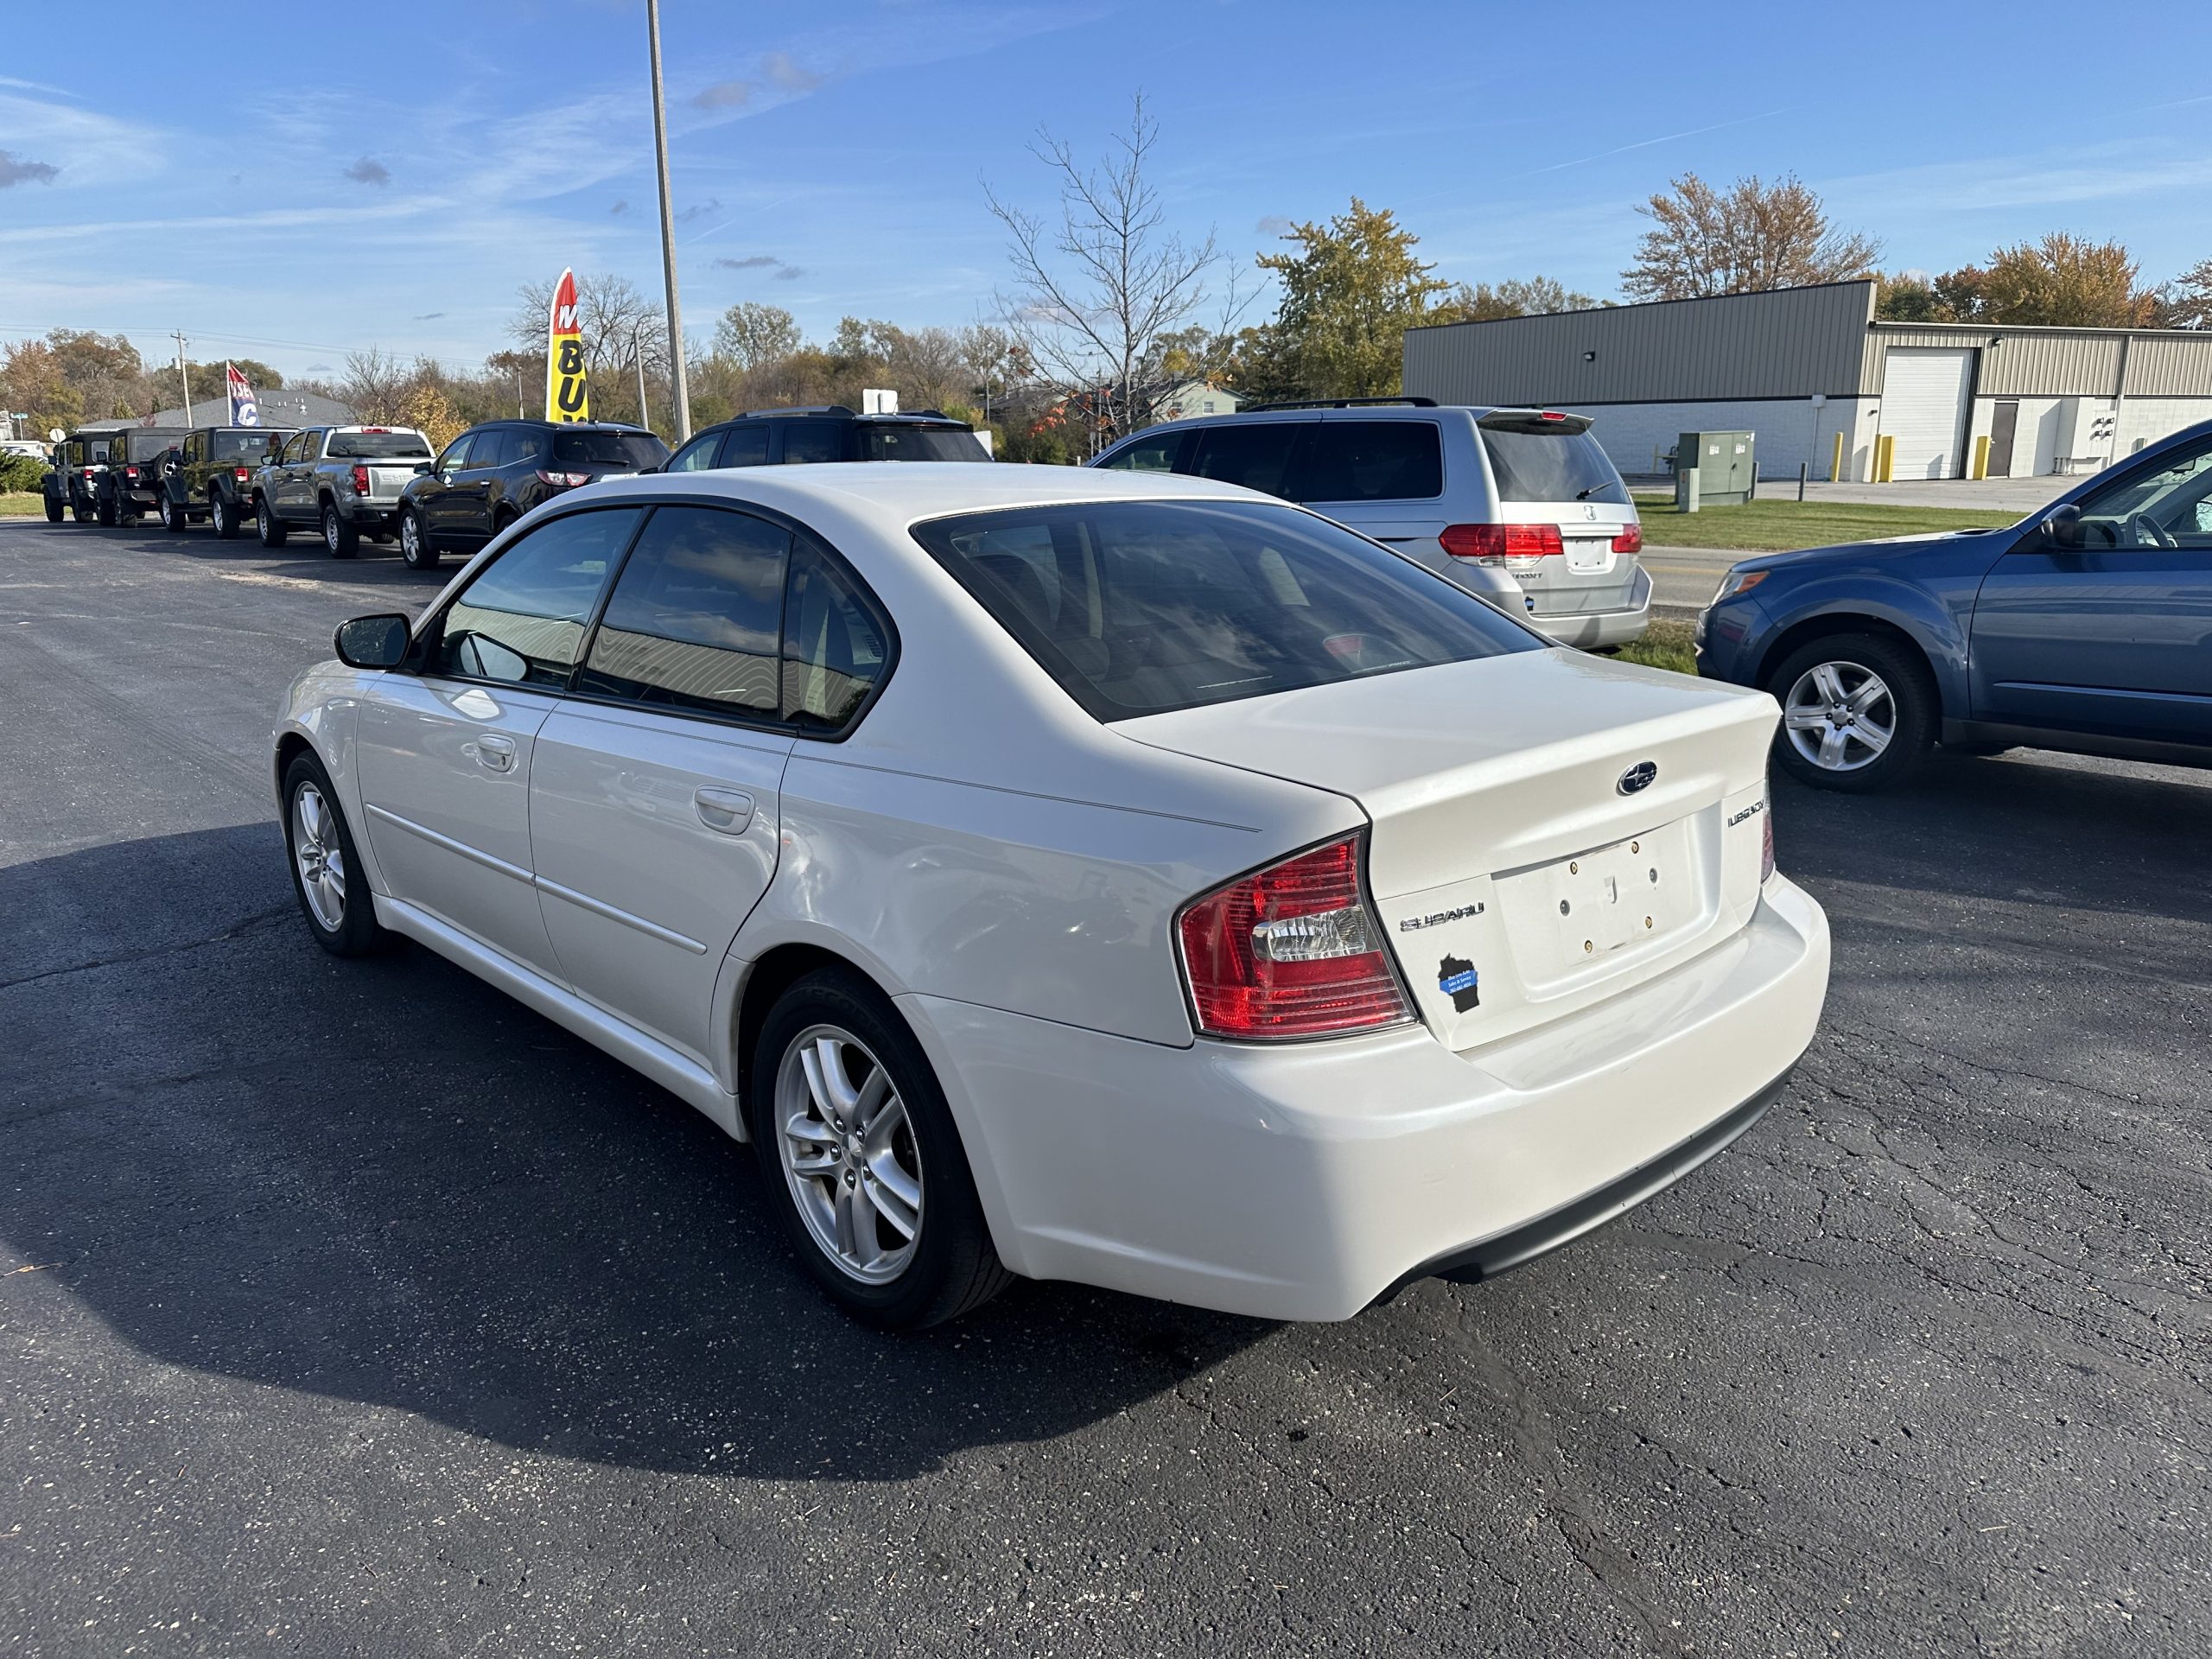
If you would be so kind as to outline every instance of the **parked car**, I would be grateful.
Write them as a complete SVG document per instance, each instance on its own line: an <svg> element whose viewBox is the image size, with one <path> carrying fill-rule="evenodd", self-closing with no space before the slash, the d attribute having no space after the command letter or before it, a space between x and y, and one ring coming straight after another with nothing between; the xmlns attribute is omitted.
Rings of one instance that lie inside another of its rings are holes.
<svg viewBox="0 0 2212 1659"><path fill-rule="evenodd" d="M182 429L135 427L115 431L110 436L108 465L93 480L95 517L102 525L131 524L156 505L162 472L184 435Z"/></svg>
<svg viewBox="0 0 2212 1659"><path fill-rule="evenodd" d="M194 429L183 437L174 465L165 470L156 503L163 529L177 533L203 518L210 521L218 537L231 539L254 513L251 505L253 476L293 434L290 428L208 426Z"/></svg>
<svg viewBox="0 0 2212 1659"><path fill-rule="evenodd" d="M1546 636L1567 645L1607 648L1638 639L1646 629L1652 581L1641 564L1642 531L1630 493L1582 416L1546 410L1438 405L1423 397L1283 403L1147 428L1099 454L1092 467L1217 478L1300 502L1425 564L1475 594L1529 617Z"/></svg>
<svg viewBox="0 0 2212 1659"><path fill-rule="evenodd" d="M658 470L669 461L669 450L658 437L642 427L611 423L569 423L515 419L472 427L447 447L429 472L408 483L401 500L398 529L404 558L411 568L430 569L445 550L475 551L526 512L566 491L601 480Z"/></svg>
<svg viewBox="0 0 2212 1659"><path fill-rule="evenodd" d="M1902 780L1934 743L1986 754L2018 745L2199 766L2212 765L2212 422L2156 442L2075 486L2047 509L2009 528L1829 547L1749 558L1732 567L1696 626L1700 673L1770 691L1784 710L1777 756L1788 772L1816 787L1869 791Z"/></svg>
<svg viewBox="0 0 2212 1659"><path fill-rule="evenodd" d="M855 461L988 461L993 458L970 425L932 410L864 415L841 404L756 410L698 432L668 462L664 470L675 472L767 465Z"/></svg>
<svg viewBox="0 0 2212 1659"><path fill-rule="evenodd" d="M425 435L414 429L377 426L336 425L304 428L288 439L275 458L253 474L251 503L263 546L281 547L295 527L315 527L332 557L352 557L363 534L387 540L397 526L404 491L428 468L433 451Z"/></svg>
<svg viewBox="0 0 2212 1659"><path fill-rule="evenodd" d="M74 432L54 446L50 470L41 480L44 509L48 523L61 523L67 512L80 523L92 522L96 517L98 478L106 468L112 432Z"/></svg>
<svg viewBox="0 0 2212 1659"><path fill-rule="evenodd" d="M284 700L272 757L293 878L308 928L334 955L369 951L389 931L416 938L623 1059L756 1146L774 1205L813 1278L854 1314L892 1327L925 1325L972 1306L1014 1274L1083 1281L1268 1319L1343 1319L1420 1275L1489 1276L1599 1225L1715 1154L1766 1108L1813 1036L1830 947L1821 910L1772 868L1764 771L1776 714L1766 696L1570 652L1425 569L1298 506L1198 479L1040 468L858 465L648 476L578 491L523 520L425 612L353 620Z"/></svg>

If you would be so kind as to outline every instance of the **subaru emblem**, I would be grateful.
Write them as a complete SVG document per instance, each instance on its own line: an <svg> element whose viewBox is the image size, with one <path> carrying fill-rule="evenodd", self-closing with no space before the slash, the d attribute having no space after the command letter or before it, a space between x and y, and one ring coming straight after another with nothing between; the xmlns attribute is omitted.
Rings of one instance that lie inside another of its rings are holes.
<svg viewBox="0 0 2212 1659"><path fill-rule="evenodd" d="M1617 787L1619 794L1629 795L1639 792L1649 786L1656 779L1657 772L1656 762L1648 760L1637 763L1624 772L1618 779Z"/></svg>

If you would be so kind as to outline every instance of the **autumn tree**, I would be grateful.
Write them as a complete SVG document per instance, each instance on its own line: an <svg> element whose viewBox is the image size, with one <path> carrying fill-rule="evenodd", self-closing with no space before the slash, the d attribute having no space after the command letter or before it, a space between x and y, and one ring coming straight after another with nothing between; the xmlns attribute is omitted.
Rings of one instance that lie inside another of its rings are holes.
<svg viewBox="0 0 2212 1659"><path fill-rule="evenodd" d="M1058 203L1049 216L1024 208L986 185L987 205L1007 231L1014 285L998 296L1003 326L1065 404L1080 410L1091 434L1126 431L1145 423L1156 388L1144 384L1144 363L1158 338L1184 324L1207 300L1207 279L1219 258L1212 233L1193 242L1168 230L1160 194L1147 171L1159 130L1139 96L1128 131L1115 137L1108 160L1095 168L1082 164L1069 144L1043 131L1031 150L1056 180Z"/></svg>
<svg viewBox="0 0 2212 1659"><path fill-rule="evenodd" d="M142 416L162 406L156 381L149 375L137 351L124 335L104 335L93 331L55 328L42 339L12 342L0 359L0 385L6 408L31 414L31 430L41 435L53 428L70 429L86 422ZM168 377L168 396L173 402L182 391L172 370Z"/></svg>
<svg viewBox="0 0 2212 1659"><path fill-rule="evenodd" d="M1993 251L1987 266L1949 273L1939 281L1960 320L2027 326L2130 327L2154 325L2160 309L2156 294L2138 287L2139 264L2119 242L2095 242L2061 232Z"/></svg>
<svg viewBox="0 0 2212 1659"><path fill-rule="evenodd" d="M1296 251L1259 256L1259 266L1275 274L1283 289L1278 315L1267 331L1251 342L1255 366L1264 365L1269 378L1293 382L1307 395L1319 397L1382 396L1397 392L1401 384L1404 332L1430 320L1431 302L1451 288L1414 253L1418 238L1398 224L1389 209L1375 210L1354 196L1348 211L1325 223L1297 224L1282 239L1297 244Z"/></svg>
<svg viewBox="0 0 2212 1659"><path fill-rule="evenodd" d="M1509 279L1495 283L1459 284L1434 303L1430 311L1430 321L1491 321L1596 308L1607 302L1569 288L1556 280L1539 275L1525 279Z"/></svg>
<svg viewBox="0 0 2212 1659"><path fill-rule="evenodd" d="M1937 322L1955 320L1950 302L1937 291L1936 280L1923 271L1910 270L1880 276L1878 279L1875 315L1878 320L1910 322Z"/></svg>
<svg viewBox="0 0 2212 1659"><path fill-rule="evenodd" d="M1640 239L1635 263L1623 273L1623 289L1631 300L1673 300L1789 288L1849 279L1871 273L1882 252L1879 241L1832 227L1819 197L1792 174L1770 185L1754 175L1742 178L1719 190L1688 172L1637 210L1654 223Z"/></svg>
<svg viewBox="0 0 2212 1659"><path fill-rule="evenodd" d="M2199 262L2159 291L2161 327L2197 329L2212 328L2212 257Z"/></svg>
<svg viewBox="0 0 2212 1659"><path fill-rule="evenodd" d="M717 322L714 338L714 351L741 369L752 370L795 352L801 344L801 332L791 313L779 307L753 302L741 302L730 307Z"/></svg>

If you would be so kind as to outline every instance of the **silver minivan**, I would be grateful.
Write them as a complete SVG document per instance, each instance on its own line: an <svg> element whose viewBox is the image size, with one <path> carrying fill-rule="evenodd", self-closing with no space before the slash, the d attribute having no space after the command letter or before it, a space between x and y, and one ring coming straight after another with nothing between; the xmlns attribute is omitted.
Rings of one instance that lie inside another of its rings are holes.
<svg viewBox="0 0 2212 1659"><path fill-rule="evenodd" d="M1648 620L1652 581L1640 563L1641 525L1625 484L1580 415L1540 410L1437 405L1427 398L1405 397L1280 404L1147 428L1100 454L1090 465L1125 470L1171 472L1223 480L1300 503L1435 569L1464 588L1517 613L1559 643L1583 647L1614 646L1642 637Z"/></svg>

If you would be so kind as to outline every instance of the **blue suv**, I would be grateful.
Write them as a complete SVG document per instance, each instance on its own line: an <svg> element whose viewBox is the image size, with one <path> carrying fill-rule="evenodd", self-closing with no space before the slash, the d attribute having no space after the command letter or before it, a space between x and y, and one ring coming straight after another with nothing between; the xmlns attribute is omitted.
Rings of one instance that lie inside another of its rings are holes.
<svg viewBox="0 0 2212 1659"><path fill-rule="evenodd" d="M2212 421L2148 447L2087 480L2037 515L2008 528L1763 555L1732 566L1696 625L1700 674L1770 691L1783 709L1775 753L1786 772L1816 787L1867 791L1899 781L1935 743L1978 754L2021 746L2212 767Z"/></svg>

